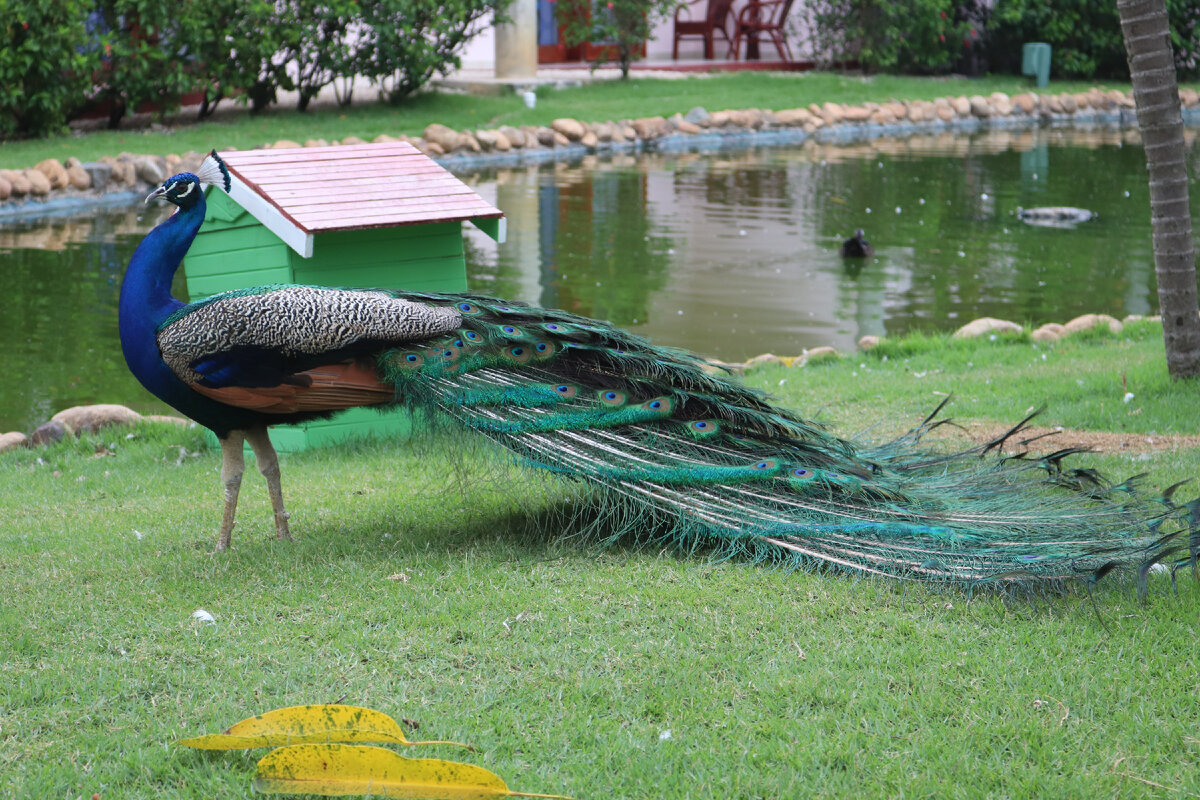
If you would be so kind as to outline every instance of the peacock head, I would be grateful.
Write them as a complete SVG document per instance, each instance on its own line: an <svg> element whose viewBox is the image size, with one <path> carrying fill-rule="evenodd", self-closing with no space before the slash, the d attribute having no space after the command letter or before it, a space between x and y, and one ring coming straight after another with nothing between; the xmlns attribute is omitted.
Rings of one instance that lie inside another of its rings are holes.
<svg viewBox="0 0 1200 800"><path fill-rule="evenodd" d="M214 149L203 161L196 173L185 172L172 176L147 196L146 203L157 198L163 198L185 211L195 206L202 196L203 187L210 185L219 186L227 192L231 189L231 180L229 170Z"/></svg>

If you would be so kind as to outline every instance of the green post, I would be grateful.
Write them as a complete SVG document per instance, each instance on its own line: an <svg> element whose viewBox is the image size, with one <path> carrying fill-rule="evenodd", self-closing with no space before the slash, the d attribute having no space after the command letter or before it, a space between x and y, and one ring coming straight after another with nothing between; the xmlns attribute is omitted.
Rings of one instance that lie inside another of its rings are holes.
<svg viewBox="0 0 1200 800"><path fill-rule="evenodd" d="M1048 43L1024 43L1022 50L1022 75L1036 77L1036 88L1045 88L1048 84L1050 72L1052 48Z"/></svg>

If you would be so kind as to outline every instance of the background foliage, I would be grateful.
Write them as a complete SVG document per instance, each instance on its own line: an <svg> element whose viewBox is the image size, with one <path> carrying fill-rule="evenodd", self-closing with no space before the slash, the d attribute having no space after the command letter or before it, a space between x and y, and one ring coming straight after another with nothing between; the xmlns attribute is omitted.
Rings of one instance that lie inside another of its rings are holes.
<svg viewBox="0 0 1200 800"><path fill-rule="evenodd" d="M79 49L79 44L86 41L84 3L79 0L0 0L0 138L55 132L63 127L73 108L85 93L88 85L85 68L91 56Z"/></svg>
<svg viewBox="0 0 1200 800"><path fill-rule="evenodd" d="M923 74L949 72L979 42L979 28L971 21L978 16L973 2L961 3L949 0L805 0L797 10L798 30L806 41L805 51L813 53L820 64L829 65L856 62L865 72L897 72Z"/></svg>
<svg viewBox="0 0 1200 800"><path fill-rule="evenodd" d="M997 0L987 24L987 50L992 70L1018 71L1020 65L1021 45L1026 42L1045 42L1053 47L1052 77L1116 78L1128 80L1129 74L1116 3L1098 3L1088 0ZM1181 78L1193 78L1198 75L1197 54L1200 50L1200 3L1195 0L1166 0L1172 31L1172 44Z"/></svg>
<svg viewBox="0 0 1200 800"><path fill-rule="evenodd" d="M481 22L503 12L509 0L385 0L365 4L355 0L179 0L171 4L151 0L0 0L0 139L54 134L85 112L104 112L112 129L131 111L153 111L163 115L177 109L184 97L195 92L201 118L210 115L221 101L232 97L258 111L275 102L278 90L296 91L302 112L323 88L333 83L340 103L350 102L355 75L368 77L388 100L399 101L423 87L433 75L456 67L464 45L482 29Z"/></svg>
<svg viewBox="0 0 1200 800"><path fill-rule="evenodd" d="M560 0L557 18L564 26L564 37L567 44L573 46L588 43L604 46L599 50L598 64L610 60L616 61L621 70L623 79L627 79L631 63L639 56L643 44L651 37L651 33L660 20L673 15L681 0L606 0L600 3L589 0Z"/></svg>
<svg viewBox="0 0 1200 800"><path fill-rule="evenodd" d="M961 0L800 0L793 12L793 35L805 45L801 50L823 67L856 64L866 72L893 72L920 74L956 72L975 75L984 72L1015 74L1020 72L1022 44L1041 41L1052 46L1052 75L1057 78L1128 80L1129 75L1116 4L1087 0ZM1177 67L1185 80L1200 76L1200 0L1167 0Z"/></svg>

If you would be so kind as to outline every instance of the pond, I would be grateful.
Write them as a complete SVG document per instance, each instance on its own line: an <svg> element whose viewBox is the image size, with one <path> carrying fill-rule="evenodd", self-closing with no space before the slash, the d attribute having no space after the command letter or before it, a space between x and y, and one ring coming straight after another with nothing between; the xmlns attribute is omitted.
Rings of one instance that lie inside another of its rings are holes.
<svg viewBox="0 0 1200 800"><path fill-rule="evenodd" d="M925 136L844 146L820 145L707 153L590 156L576 162L480 171L465 179L509 215L508 241L500 246L480 234L467 238L471 290L603 318L664 343L734 362L766 351L790 355L821 344L851 350L860 336L951 329L985 314L1029 323L1061 322L1085 312L1152 314L1156 304L1143 150L1118 131L994 131L975 136ZM121 275L133 248L164 212L130 208L0 226L1 341L0 430L29 430L58 410L78 403L119 402L148 413L165 410L127 374L116 335L116 304ZM1098 216L1073 228L1031 227L1016 217L1020 207L1081 206ZM840 257L840 242L861 226L876 249L874 257L850 262Z"/></svg>

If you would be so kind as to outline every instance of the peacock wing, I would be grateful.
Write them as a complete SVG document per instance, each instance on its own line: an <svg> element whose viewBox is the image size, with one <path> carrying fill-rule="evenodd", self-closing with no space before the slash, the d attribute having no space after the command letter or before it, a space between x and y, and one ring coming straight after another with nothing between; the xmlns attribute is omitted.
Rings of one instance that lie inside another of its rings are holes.
<svg viewBox="0 0 1200 800"><path fill-rule="evenodd" d="M435 306L408 300L396 293L380 290L345 290L306 286L269 286L223 293L183 307L168 318L157 330L157 342L164 362L186 384L214 389L233 387L265 388L298 383L294 376L317 367L325 367L368 354L382 346L424 340L456 329L462 317L453 306Z"/></svg>

